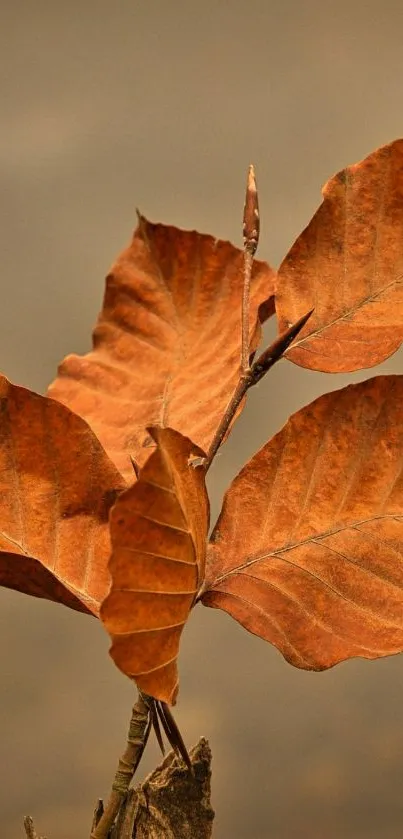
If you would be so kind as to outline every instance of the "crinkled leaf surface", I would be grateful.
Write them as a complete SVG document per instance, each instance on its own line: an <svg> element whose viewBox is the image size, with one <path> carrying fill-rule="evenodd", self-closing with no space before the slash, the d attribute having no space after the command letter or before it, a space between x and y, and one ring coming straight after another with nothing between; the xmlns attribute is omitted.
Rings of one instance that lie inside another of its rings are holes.
<svg viewBox="0 0 403 839"><path fill-rule="evenodd" d="M291 417L285 427L253 457L232 484L226 496L221 516L216 526L208 558L203 603L226 611L252 632L275 644L289 662L301 668L320 670L354 656L373 658L403 651L403 376L379 377L323 396Z"/></svg>
<svg viewBox="0 0 403 839"><path fill-rule="evenodd" d="M117 666L127 675L135 679L139 688L159 700L174 703L178 688L177 658L181 633L203 579L209 516L209 508L203 469L189 464L189 457L204 455L189 439L170 429L149 429L158 446L142 469L136 484L120 495L111 512L110 520L112 552L109 568L112 579L112 587L101 608L101 618L112 639L111 655Z"/></svg>
<svg viewBox="0 0 403 839"><path fill-rule="evenodd" d="M108 512L119 491L126 487L122 477L105 453L94 434L85 421L54 400L37 395L0 377L0 584L33 595L53 600L80 611L98 614L100 600L106 595L109 581L107 566L110 549L108 526Z"/></svg>
<svg viewBox="0 0 403 839"><path fill-rule="evenodd" d="M290 360L304 367L329 372L350 371L379 364L396 350L403 340L403 140L398 140L377 150L363 161L340 172L325 185L323 192L324 200L310 223L294 244L279 269L277 282L276 303L280 331L311 308L315 310L307 325L287 355Z"/></svg>
<svg viewBox="0 0 403 839"><path fill-rule="evenodd" d="M123 252L108 276L103 308L93 335L93 350L83 357L69 355L60 366L58 376L48 393L67 405L89 422L107 452L123 474L132 479L133 475L129 455L144 463L149 453L143 445L147 440L145 429L148 425L170 426L189 436L202 449L207 450L238 379L240 360L243 253L228 243L209 236L149 222L141 218L130 247ZM256 348L260 332L258 311L262 319L273 313L274 274L265 263L255 262L252 283L250 322L252 347Z"/></svg>

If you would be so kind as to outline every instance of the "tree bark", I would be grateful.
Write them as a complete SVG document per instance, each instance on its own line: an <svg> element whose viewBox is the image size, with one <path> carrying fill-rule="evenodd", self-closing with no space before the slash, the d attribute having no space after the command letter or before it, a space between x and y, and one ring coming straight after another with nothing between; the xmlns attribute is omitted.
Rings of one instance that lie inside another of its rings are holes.
<svg viewBox="0 0 403 839"><path fill-rule="evenodd" d="M170 752L161 764L136 788L129 791L124 805L111 835L111 839L211 839L214 814L211 804L211 752L207 741L202 737L190 752L192 773Z"/></svg>

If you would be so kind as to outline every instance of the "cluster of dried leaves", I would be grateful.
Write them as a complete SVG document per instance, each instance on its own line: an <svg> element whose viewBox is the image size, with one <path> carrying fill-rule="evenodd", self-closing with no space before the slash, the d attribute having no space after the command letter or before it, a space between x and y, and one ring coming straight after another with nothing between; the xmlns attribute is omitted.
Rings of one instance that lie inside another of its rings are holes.
<svg viewBox="0 0 403 839"><path fill-rule="evenodd" d="M209 507L205 484L206 456L239 380L241 308L244 254L228 243L203 235L149 222L141 217L131 245L119 258L108 276L102 311L93 333L93 350L83 357L67 356L45 398L1 379L0 584L100 617L111 636L113 661L148 695L173 704L178 689L177 658L181 632L195 603L225 610L249 630L274 644L293 665L319 671L353 655L374 658L403 650L403 376L383 376L327 394L292 416L284 428L250 460L228 490L220 516L208 543ZM252 358L259 343L262 322L276 313L280 333L313 308L314 312L284 357L314 371L343 372L374 366L392 354L403 341L403 140L398 140L336 175L324 186L324 201L275 274L265 262L253 261L249 314L249 347Z"/></svg>

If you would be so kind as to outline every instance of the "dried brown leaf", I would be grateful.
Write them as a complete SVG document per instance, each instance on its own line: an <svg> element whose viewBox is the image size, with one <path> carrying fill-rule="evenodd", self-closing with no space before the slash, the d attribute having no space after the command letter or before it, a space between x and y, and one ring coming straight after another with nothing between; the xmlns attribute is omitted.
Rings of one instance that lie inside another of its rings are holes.
<svg viewBox="0 0 403 839"><path fill-rule="evenodd" d="M108 527L108 511L125 483L85 421L57 402L16 386L0 375L0 584L36 596L53 600L80 611L97 614L100 600L105 596L108 585L107 563L110 550Z"/></svg>
<svg viewBox="0 0 403 839"><path fill-rule="evenodd" d="M170 426L189 436L203 449L207 450L238 379L240 363L243 254L229 243L206 235L149 222L141 217L132 244L121 255L108 276L103 308L93 335L93 350L83 357L71 354L60 365L58 377L49 390L50 395L64 403L88 421L111 458L130 481L134 478L130 455L142 466L148 456L146 426L151 425ZM250 325L252 350L256 348L260 333L258 311L262 320L273 313L274 274L265 263L255 262L252 276Z"/></svg>
<svg viewBox="0 0 403 839"><path fill-rule="evenodd" d="M286 357L297 364L310 369L332 372L350 371L378 364L397 350L403 339L403 140L398 140L377 150L364 160L341 171L326 184L323 190L324 200L308 226L294 244L279 269L277 282L276 303L280 331L313 307L314 314Z"/></svg>
<svg viewBox="0 0 403 839"><path fill-rule="evenodd" d="M204 576L204 567L209 514L208 500L204 482L204 471L189 464L189 459L205 456L189 439L170 429L153 428L149 430L158 446L141 471L137 483L120 495L111 512L110 521L112 552L109 568L112 579L112 587L101 608L101 618L112 639L111 655L117 666L127 675L134 679L141 690L159 700L171 703L175 702L178 686L177 659L180 637Z"/></svg>
<svg viewBox="0 0 403 839"><path fill-rule="evenodd" d="M285 427L251 459L230 487L210 544L203 598L204 605L224 609L250 631L273 643L293 665L306 669L321 670L354 656L375 658L403 651L403 376L380 377L325 395L291 417Z"/></svg>

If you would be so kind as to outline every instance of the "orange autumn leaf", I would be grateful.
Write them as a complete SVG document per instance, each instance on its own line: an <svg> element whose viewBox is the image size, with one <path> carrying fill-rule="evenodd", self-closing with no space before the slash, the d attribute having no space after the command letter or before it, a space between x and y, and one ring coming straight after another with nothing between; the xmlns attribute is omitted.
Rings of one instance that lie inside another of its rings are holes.
<svg viewBox="0 0 403 839"><path fill-rule="evenodd" d="M243 253L227 242L194 232L149 222L141 217L131 244L119 258L108 276L103 308L93 335L93 350L84 356L70 355L60 364L58 376L48 392L88 421L111 458L128 479L133 477L130 454L142 465L149 455L146 427L150 425L169 426L189 436L202 450L207 450L238 379L240 358ZM259 313L262 320L273 313L274 274L266 263L255 261L252 278L250 318L251 349L256 349L260 336Z"/></svg>
<svg viewBox="0 0 403 839"><path fill-rule="evenodd" d="M329 180L323 190L323 202L308 226L298 238L280 266L277 279L276 306L280 331L307 311L314 308L313 316L287 355L288 360L307 368L328 372L351 371L378 364L395 352L403 340L403 140L398 140L377 150L360 163L348 167Z"/></svg>
<svg viewBox="0 0 403 839"><path fill-rule="evenodd" d="M108 526L108 512L119 491L125 487L125 482L105 453L86 422L59 403L12 384L0 375L0 584L25 593L59 602L74 609L96 615L108 587L107 560L110 549Z"/></svg>
<svg viewBox="0 0 403 839"><path fill-rule="evenodd" d="M112 510L110 521L112 552L109 567L112 579L111 591L101 606L101 618L112 639L111 655L117 666L127 675L134 678L140 690L162 701L174 703L178 688L177 660L180 637L204 576L204 567L209 515L209 508L203 469L191 466L190 459L204 454L189 439L170 429L155 428L150 430L157 447L141 471L137 483L121 494Z"/></svg>
<svg viewBox="0 0 403 839"><path fill-rule="evenodd" d="M223 509L211 539L202 601L205 605L225 610L247 629L274 644L291 664L304 669L321 670L354 656L375 658L403 651L403 376L380 377L325 395L292 416L283 429L250 460L227 491Z"/></svg>

